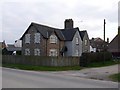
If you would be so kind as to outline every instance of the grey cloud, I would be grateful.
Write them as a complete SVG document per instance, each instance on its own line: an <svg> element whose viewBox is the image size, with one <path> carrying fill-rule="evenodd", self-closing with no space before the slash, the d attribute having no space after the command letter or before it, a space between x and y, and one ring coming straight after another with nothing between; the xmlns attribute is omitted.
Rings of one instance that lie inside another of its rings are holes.
<svg viewBox="0 0 120 90"><path fill-rule="evenodd" d="M102 28L100 23L103 23L98 21L101 20L105 18L106 17L112 24L112 22L116 22L116 15L113 14L116 13L116 10L100 11L100 7L88 5L87 2L83 4L81 0L76 0L76 3L73 4L73 6L67 5L68 4L62 1L57 2L56 0L51 1L53 2L48 1L32 2L28 3L30 2L25 3L23 2L16 2L4 3L3 6L3 13L2 11L3 20L2 25L3 23L3 33L4 37L3 39L7 40L9 42L14 42L14 40L18 39L23 33L27 28L31 22L36 22L51 26L61 28L63 28L64 19L68 18L72 18L79 21L83 20L83 23L85 20L84 27L84 28L89 30L89 33L93 31L97 31L96 32ZM80 24L79 22L75 24L81 27L81 23ZM90 26L88 22L90 22L94 25L92 26ZM10 38L6 35L12 35L10 36L14 38ZM9 32L4 32L7 31Z"/></svg>
<svg viewBox="0 0 120 90"><path fill-rule="evenodd" d="M118 7L118 24L120 27L120 2L119 0Z"/></svg>
<svg viewBox="0 0 120 90"><path fill-rule="evenodd" d="M106 18L110 20L109 21L113 22L117 22L117 12L118 12L116 8L115 10L115 7L112 9L101 10L101 7L95 6L86 6L86 4L79 5L79 3L74 10L75 15L78 15L89 19L90 18L98 19L102 19ZM78 9L79 7L79 11Z"/></svg>

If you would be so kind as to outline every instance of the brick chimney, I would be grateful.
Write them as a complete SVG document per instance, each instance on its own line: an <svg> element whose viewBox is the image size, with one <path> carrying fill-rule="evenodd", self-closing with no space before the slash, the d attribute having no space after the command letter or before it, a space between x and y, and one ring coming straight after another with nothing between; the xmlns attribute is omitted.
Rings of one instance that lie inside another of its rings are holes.
<svg viewBox="0 0 120 90"><path fill-rule="evenodd" d="M73 28L73 20L71 19L66 19L64 23L64 28L67 29Z"/></svg>

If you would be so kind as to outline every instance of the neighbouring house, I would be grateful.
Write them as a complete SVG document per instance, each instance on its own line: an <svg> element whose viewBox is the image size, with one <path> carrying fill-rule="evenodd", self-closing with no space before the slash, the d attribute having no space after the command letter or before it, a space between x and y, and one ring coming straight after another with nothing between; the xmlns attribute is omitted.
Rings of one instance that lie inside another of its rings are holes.
<svg viewBox="0 0 120 90"><path fill-rule="evenodd" d="M107 39L107 42L106 42L100 38L98 37L99 38L94 38L90 39L90 43L91 49L93 49L94 52L101 52L105 50L106 51L107 51L109 42L109 39Z"/></svg>
<svg viewBox="0 0 120 90"><path fill-rule="evenodd" d="M120 57L120 26L118 29L118 33L109 44L108 49L108 51L112 53L113 57Z"/></svg>
<svg viewBox="0 0 120 90"><path fill-rule="evenodd" d="M96 52L96 48L93 48L90 44L90 52Z"/></svg>
<svg viewBox="0 0 120 90"><path fill-rule="evenodd" d="M21 47L17 47L13 44L7 44L7 47L6 48L9 55L17 55L15 54L20 55L21 55Z"/></svg>
<svg viewBox="0 0 120 90"><path fill-rule="evenodd" d="M7 52L5 40L2 42L0 42L0 49L1 51L0 52L2 52L2 54L7 54Z"/></svg>
<svg viewBox="0 0 120 90"><path fill-rule="evenodd" d="M73 25L73 20L71 19L66 19L64 23L64 29L61 29L50 27L43 25L35 23L31 23L27 30L25 32L20 39L21 41L22 39L22 54L25 55L31 55L48 56L81 56L82 52L82 44L83 40L81 38L80 31L79 33L79 28L74 28ZM90 38L86 39L89 40L89 39Z"/></svg>
<svg viewBox="0 0 120 90"><path fill-rule="evenodd" d="M16 44L16 41L15 44L6 44L4 40L3 42L0 42L0 48L2 45L2 54L5 55L11 55L15 54L13 55L19 54L20 56L21 50L22 47L18 47Z"/></svg>
<svg viewBox="0 0 120 90"><path fill-rule="evenodd" d="M1 42L0 43L0 49L4 49L6 46L6 45L5 41Z"/></svg>

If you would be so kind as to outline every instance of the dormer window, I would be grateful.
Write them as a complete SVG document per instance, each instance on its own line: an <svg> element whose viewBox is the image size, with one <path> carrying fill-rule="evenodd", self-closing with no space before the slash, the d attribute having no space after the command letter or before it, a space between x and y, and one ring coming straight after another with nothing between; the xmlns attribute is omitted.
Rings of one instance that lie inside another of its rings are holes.
<svg viewBox="0 0 120 90"><path fill-rule="evenodd" d="M34 36L34 43L40 43L40 33L35 33Z"/></svg>
<svg viewBox="0 0 120 90"><path fill-rule="evenodd" d="M51 35L50 38L50 43L57 43L57 39L56 35Z"/></svg>
<svg viewBox="0 0 120 90"><path fill-rule="evenodd" d="M26 34L25 37L25 43L30 43L30 34Z"/></svg>
<svg viewBox="0 0 120 90"><path fill-rule="evenodd" d="M79 44L79 38L76 38L76 44Z"/></svg>

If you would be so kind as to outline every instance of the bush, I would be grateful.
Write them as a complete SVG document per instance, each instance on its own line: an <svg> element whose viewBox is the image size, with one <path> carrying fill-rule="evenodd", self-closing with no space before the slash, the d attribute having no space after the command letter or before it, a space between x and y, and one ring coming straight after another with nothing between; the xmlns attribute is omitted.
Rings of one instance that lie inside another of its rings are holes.
<svg viewBox="0 0 120 90"><path fill-rule="evenodd" d="M82 53L82 55L80 61L80 65L82 66L86 66L90 63L99 62L103 62L104 64L105 61L112 60L112 54L108 52L97 52L95 53Z"/></svg>
<svg viewBox="0 0 120 90"><path fill-rule="evenodd" d="M16 55L21 55L21 51L16 51Z"/></svg>

